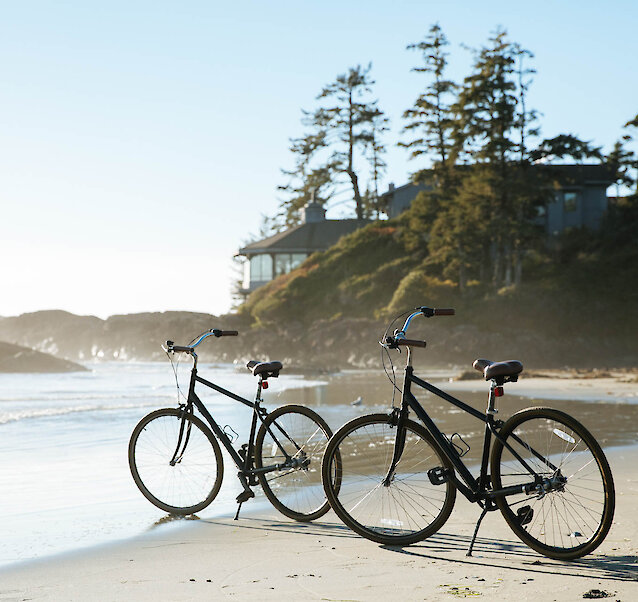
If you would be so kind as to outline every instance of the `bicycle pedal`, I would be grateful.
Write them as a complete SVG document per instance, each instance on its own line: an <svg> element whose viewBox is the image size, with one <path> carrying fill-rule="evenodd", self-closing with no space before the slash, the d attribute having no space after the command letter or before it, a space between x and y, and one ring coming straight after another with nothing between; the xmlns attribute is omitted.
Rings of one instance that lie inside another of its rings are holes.
<svg viewBox="0 0 638 602"><path fill-rule="evenodd" d="M521 507L517 510L517 518L520 525L523 526L530 523L533 518L534 510L528 505Z"/></svg>
<svg viewBox="0 0 638 602"><path fill-rule="evenodd" d="M247 489L242 492L236 497L236 501L241 504L245 502L250 499L255 497L255 495L253 491L249 489Z"/></svg>
<svg viewBox="0 0 638 602"><path fill-rule="evenodd" d="M441 485L449 481L450 477L450 470L446 468L442 467L436 467L431 469L427 472L430 482L434 485Z"/></svg>

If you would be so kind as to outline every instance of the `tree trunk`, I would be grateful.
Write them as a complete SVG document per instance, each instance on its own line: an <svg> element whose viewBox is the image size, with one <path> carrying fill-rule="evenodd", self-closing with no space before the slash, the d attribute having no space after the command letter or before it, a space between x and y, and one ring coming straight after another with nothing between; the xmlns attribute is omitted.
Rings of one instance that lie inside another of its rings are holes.
<svg viewBox="0 0 638 602"><path fill-rule="evenodd" d="M517 288L522 284L522 254L519 248L516 248L514 255L514 283Z"/></svg>
<svg viewBox="0 0 638 602"><path fill-rule="evenodd" d="M510 244L506 243L505 247L504 260L504 266L505 270L504 277L504 285L509 287L512 283L512 256Z"/></svg>
<svg viewBox="0 0 638 602"><path fill-rule="evenodd" d="M458 247L459 269L459 282L458 280L459 288L459 292L464 295L466 288L466 284L467 278L466 274L464 253L462 247L461 243L459 241Z"/></svg>
<svg viewBox="0 0 638 602"><path fill-rule="evenodd" d="M491 250L492 266L492 284L495 289L500 288L501 280L501 268L502 254L500 246L498 242L493 241Z"/></svg>
<svg viewBox="0 0 638 602"><path fill-rule="evenodd" d="M354 198L356 206L356 213L357 219L362 220L364 216L363 217L363 212L362 201L358 184L358 178L355 172L350 169L349 168L346 172L350 178L353 188Z"/></svg>
<svg viewBox="0 0 638 602"><path fill-rule="evenodd" d="M361 197L358 182L358 178L354 170L353 164L354 142L354 128L353 119L354 113L352 91L350 91L349 94L348 131L348 140L349 144L348 151L348 163L346 171L352 183L355 203L357 219L362 221L363 217L363 210Z"/></svg>

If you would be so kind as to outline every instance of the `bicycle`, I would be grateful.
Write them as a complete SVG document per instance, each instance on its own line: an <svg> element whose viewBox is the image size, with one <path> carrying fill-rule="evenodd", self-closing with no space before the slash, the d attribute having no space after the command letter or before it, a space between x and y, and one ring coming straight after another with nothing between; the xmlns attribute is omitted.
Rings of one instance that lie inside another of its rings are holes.
<svg viewBox="0 0 638 602"><path fill-rule="evenodd" d="M246 367L258 378L255 402L250 401L198 375L196 347L209 337L237 336L238 332L212 329L195 338L188 346L179 346L167 340L165 350L171 361L175 353L185 353L193 358L188 394L184 403L179 403L179 407L159 409L142 418L133 431L128 448L129 464L134 481L144 496L157 507L172 514L188 515L200 512L214 500L220 490L224 472L220 441L239 470L237 476L244 490L235 498L239 504L235 517L237 521L243 503L256 496L250 487L260 484L267 498L279 512L297 521L311 521L324 515L330 509L321 486L320 464L323 452L332 433L326 422L310 408L297 405L285 405L269 413L262 406L262 390L268 389L268 378L277 378L283 367L279 361L262 362L251 360ZM195 392L195 384L200 384L253 409L249 440L237 450L233 447L234 431L228 426L222 429ZM197 408L201 418L194 413Z"/></svg>
<svg viewBox="0 0 638 602"><path fill-rule="evenodd" d="M504 395L504 384L516 381L524 366L517 360L494 362L480 358L472 364L490 384L487 408L484 414L415 375L412 363L412 349L426 347L426 341L405 338L411 322L417 315L426 317L454 315L454 309L436 309L423 306L411 313L401 329L387 336L395 321L409 313L398 316L387 329L381 343L389 357L389 349L408 349L400 407L394 407L390 413L361 416L343 425L331 438L325 452L322 467L324 491L335 513L353 531L377 543L400 546L415 543L436 533L450 516L458 490L470 501L483 507L466 555L471 556L480 525L487 512L499 510L515 534L532 549L553 559L574 559L590 553L604 540L612 523L615 501L613 478L603 451L588 430L576 420L562 411L543 407L528 408L515 413L506 421L496 419L496 399ZM462 458L470 448L458 433L448 436L442 433L411 391L413 385L426 390L485 423L479 476L475 478ZM329 475L338 476L339 487L335 488ZM411 409L422 424L409 418Z"/></svg>

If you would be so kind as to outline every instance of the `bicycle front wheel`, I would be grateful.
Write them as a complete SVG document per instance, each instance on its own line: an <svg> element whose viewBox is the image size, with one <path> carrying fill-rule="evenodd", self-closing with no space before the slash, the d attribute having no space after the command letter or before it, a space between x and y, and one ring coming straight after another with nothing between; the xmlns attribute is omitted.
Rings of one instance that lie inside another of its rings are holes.
<svg viewBox="0 0 638 602"><path fill-rule="evenodd" d="M322 468L325 492L334 511L347 526L360 535L378 543L390 545L407 545L425 539L438 531L448 519L455 502L456 488L450 480L435 486L429 479L428 470L435 468L447 468L452 474L453 466L422 426L412 421L406 422L405 445L389 483L387 479L393 457L398 427L391 424L387 414L374 414L357 418L343 425L331 439L325 453ZM334 473L340 476L339 488L334 487Z"/></svg>
<svg viewBox="0 0 638 602"><path fill-rule="evenodd" d="M576 420L563 412L548 408L529 408L515 414L505 423L500 432L501 440L496 440L491 454L491 467L494 490L534 482L534 478L515 456L513 452L519 455L537 475L535 487L519 494L497 497L496 502L505 519L516 535L531 548L550 558L568 560L583 556L591 552L604 540L612 523L615 503L614 485L609 465L601 448L586 428Z"/></svg>
<svg viewBox="0 0 638 602"><path fill-rule="evenodd" d="M276 509L286 516L298 521L311 521L323 516L330 508L323 491L321 479L321 461L329 439L332 434L326 422L315 412L306 406L288 405L276 409L264 420L257 434L255 445L255 465L257 469L270 468L267 472L259 473L259 479L265 494Z"/></svg>
<svg viewBox="0 0 638 602"><path fill-rule="evenodd" d="M210 504L219 492L223 476L223 461L219 445L213 434L200 418L181 410L168 408L155 411L144 417L133 430L129 445L129 464L133 478L139 489L148 500L159 508L173 514L186 515L199 512Z"/></svg>

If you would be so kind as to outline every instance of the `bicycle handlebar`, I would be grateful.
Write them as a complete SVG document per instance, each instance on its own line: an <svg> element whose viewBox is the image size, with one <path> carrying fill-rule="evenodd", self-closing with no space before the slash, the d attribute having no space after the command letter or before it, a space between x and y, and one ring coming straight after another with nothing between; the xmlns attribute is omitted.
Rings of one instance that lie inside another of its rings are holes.
<svg viewBox="0 0 638 602"><path fill-rule="evenodd" d="M214 336L217 338L224 336L238 336L238 331L234 330L228 330L212 329L201 335L191 346L182 346L174 345L173 341L166 341L166 346L168 351L192 353L197 346L205 339L210 336Z"/></svg>
<svg viewBox="0 0 638 602"><path fill-rule="evenodd" d="M420 313L426 317L455 315L455 309L451 308L431 308L423 306L418 308L417 309L417 314Z"/></svg>
<svg viewBox="0 0 638 602"><path fill-rule="evenodd" d="M426 347L426 342L424 341L407 339L406 336L407 331L413 318L421 315L428 318L435 316L446 316L455 315L455 310L452 308L431 308L424 306L417 308L406 320L401 330L396 330L393 337L387 337L386 341L390 346L396 348L401 345L410 346Z"/></svg>
<svg viewBox="0 0 638 602"><path fill-rule="evenodd" d="M426 348L426 341L420 340L409 339L402 337L393 337L389 336L385 338L385 343L391 348L397 348L400 346L417 347Z"/></svg>

